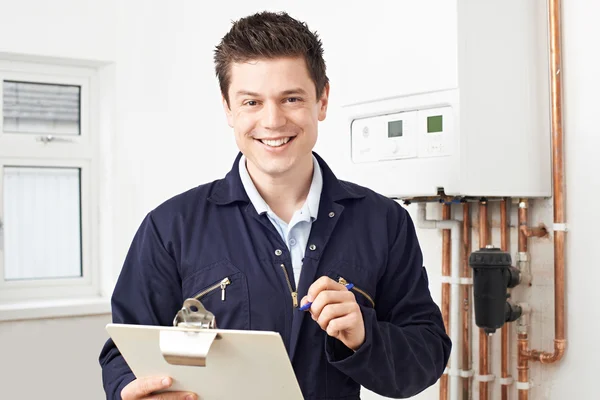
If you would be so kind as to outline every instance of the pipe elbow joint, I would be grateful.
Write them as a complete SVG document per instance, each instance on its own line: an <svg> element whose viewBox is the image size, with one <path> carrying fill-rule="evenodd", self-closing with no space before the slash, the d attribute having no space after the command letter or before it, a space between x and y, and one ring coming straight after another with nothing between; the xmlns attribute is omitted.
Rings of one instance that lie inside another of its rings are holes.
<svg viewBox="0 0 600 400"><path fill-rule="evenodd" d="M524 355L531 360L540 362L542 364L551 364L560 361L563 357L565 352L566 346L566 341L562 340L554 339L554 351L553 353L538 351L540 350L532 350L525 353Z"/></svg>
<svg viewBox="0 0 600 400"><path fill-rule="evenodd" d="M559 361L563 358L566 348L566 341L562 340L554 339L554 353L541 353L539 361L543 364L551 364Z"/></svg>

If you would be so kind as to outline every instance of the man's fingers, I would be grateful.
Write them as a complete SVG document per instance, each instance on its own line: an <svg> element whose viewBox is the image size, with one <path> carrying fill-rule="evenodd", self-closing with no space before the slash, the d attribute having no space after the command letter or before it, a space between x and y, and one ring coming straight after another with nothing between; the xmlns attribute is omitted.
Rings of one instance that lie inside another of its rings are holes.
<svg viewBox="0 0 600 400"><path fill-rule="evenodd" d="M145 377L134 380L130 383L122 390L121 395L124 400L129 400L140 399L149 395L156 391L163 390L171 386L173 380L169 377Z"/></svg>
<svg viewBox="0 0 600 400"><path fill-rule="evenodd" d="M337 282L326 276L323 276L318 279L309 287L307 295L308 301L314 301L321 292L327 290L334 290L338 291L347 290L344 285L342 285Z"/></svg>
<svg viewBox="0 0 600 400"><path fill-rule="evenodd" d="M169 377L145 377L134 380L123 389L121 393L122 400L198 400L197 394L179 391L177 392L166 392L158 394L153 393L169 388L172 384L172 379Z"/></svg>
<svg viewBox="0 0 600 400"><path fill-rule="evenodd" d="M323 330L327 330L330 324L335 320L342 318L351 313L359 310L357 303L343 302L344 303L329 304L324 307L322 311L318 317L316 317L316 321Z"/></svg>
<svg viewBox="0 0 600 400"><path fill-rule="evenodd" d="M311 314L316 321L320 316L324 308L328 305L347 302L352 303L357 303L354 294L350 291L344 289L344 291L330 290L320 292L313 302L310 309Z"/></svg>
<svg viewBox="0 0 600 400"><path fill-rule="evenodd" d="M324 329L328 335L335 338L339 338L341 332L351 329L356 328L360 322L357 314L345 314L347 315L330 320L327 325Z"/></svg>
<svg viewBox="0 0 600 400"><path fill-rule="evenodd" d="M304 296L300 301L300 306L302 306L307 303L308 303L309 299L308 301L308 296Z"/></svg>
<svg viewBox="0 0 600 400"><path fill-rule="evenodd" d="M192 393L182 392L167 392L144 399L145 400L198 400L198 396Z"/></svg>

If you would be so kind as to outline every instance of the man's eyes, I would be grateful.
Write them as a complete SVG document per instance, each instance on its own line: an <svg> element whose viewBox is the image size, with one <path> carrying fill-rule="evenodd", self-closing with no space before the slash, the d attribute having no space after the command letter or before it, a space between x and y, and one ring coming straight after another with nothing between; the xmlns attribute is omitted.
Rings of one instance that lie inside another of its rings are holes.
<svg viewBox="0 0 600 400"><path fill-rule="evenodd" d="M298 97L288 97L283 100L284 103L297 103L303 101L302 98ZM255 100L247 100L242 103L245 106L254 107L260 104L259 101Z"/></svg>

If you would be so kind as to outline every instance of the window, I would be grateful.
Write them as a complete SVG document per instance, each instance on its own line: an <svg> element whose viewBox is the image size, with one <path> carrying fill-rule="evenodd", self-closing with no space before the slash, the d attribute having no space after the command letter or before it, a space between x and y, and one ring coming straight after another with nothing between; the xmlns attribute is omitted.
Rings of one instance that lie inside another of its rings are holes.
<svg viewBox="0 0 600 400"><path fill-rule="evenodd" d="M20 302L81 297L97 295L99 290L94 252L97 247L95 242L97 198L96 175L98 154L96 120L97 77L95 68L61 66L0 60L0 305Z"/></svg>

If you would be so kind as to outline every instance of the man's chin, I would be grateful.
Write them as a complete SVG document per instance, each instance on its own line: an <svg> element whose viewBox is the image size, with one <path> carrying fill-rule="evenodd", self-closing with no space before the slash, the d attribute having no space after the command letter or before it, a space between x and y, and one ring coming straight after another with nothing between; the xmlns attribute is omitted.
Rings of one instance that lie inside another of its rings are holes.
<svg viewBox="0 0 600 400"><path fill-rule="evenodd" d="M264 174L273 178L277 178L288 175L290 173L294 166L293 160L285 159L287 160L278 159L280 160L270 160L270 162L264 162L259 165L259 167Z"/></svg>
<svg viewBox="0 0 600 400"><path fill-rule="evenodd" d="M268 166L270 167L263 168L263 173L268 176L274 178L280 178L285 176L289 174L291 168L282 166Z"/></svg>

